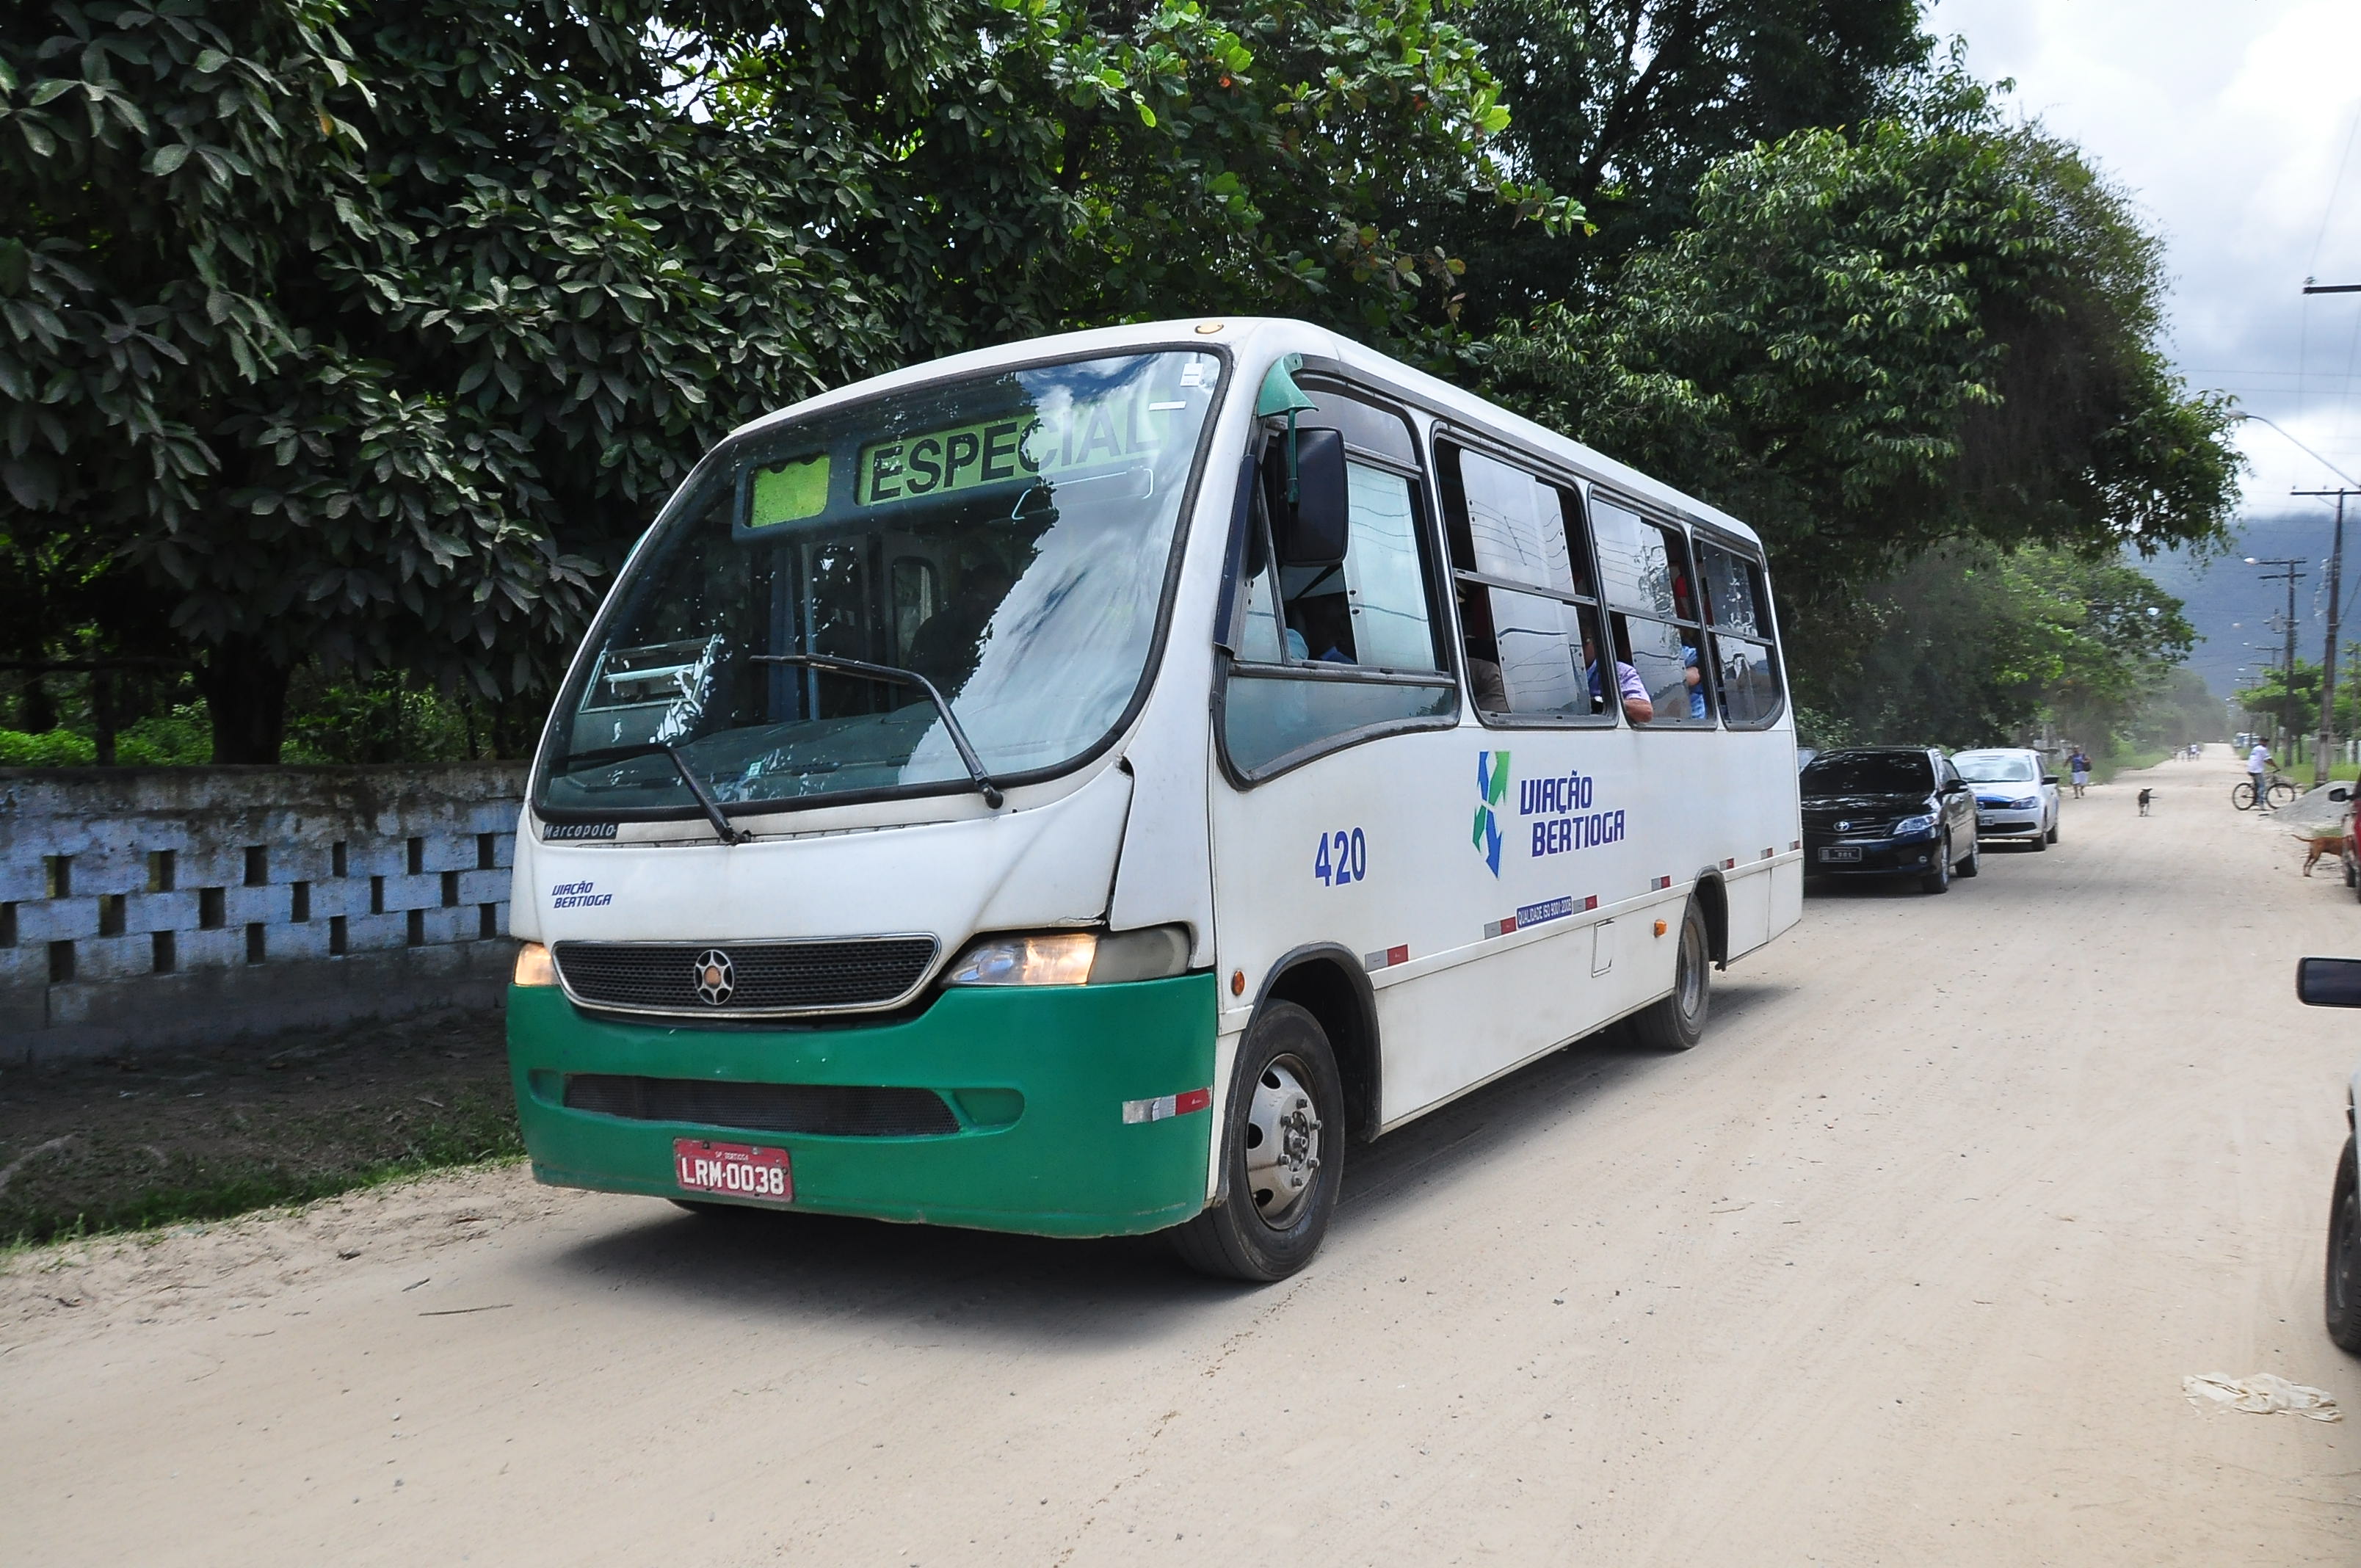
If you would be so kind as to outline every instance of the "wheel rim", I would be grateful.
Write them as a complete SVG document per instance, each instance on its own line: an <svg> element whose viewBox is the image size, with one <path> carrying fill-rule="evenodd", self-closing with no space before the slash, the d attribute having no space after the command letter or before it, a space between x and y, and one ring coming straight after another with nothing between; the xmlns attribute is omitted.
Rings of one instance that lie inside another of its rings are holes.
<svg viewBox="0 0 2361 1568"><path fill-rule="evenodd" d="M1305 1085L1312 1076L1298 1058L1286 1053L1272 1059L1257 1080L1246 1119L1245 1163L1247 1190L1263 1221L1282 1227L1309 1197L1320 1168L1322 1122Z"/></svg>

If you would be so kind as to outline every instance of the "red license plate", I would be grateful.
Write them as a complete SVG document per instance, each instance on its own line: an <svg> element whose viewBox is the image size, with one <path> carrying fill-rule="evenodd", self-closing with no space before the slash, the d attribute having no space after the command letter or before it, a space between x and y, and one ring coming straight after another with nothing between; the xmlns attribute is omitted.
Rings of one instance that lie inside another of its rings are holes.
<svg viewBox="0 0 2361 1568"><path fill-rule="evenodd" d="M712 1194L752 1201L782 1203L792 1202L794 1194L788 1150L691 1139L675 1140L675 1178L683 1191Z"/></svg>

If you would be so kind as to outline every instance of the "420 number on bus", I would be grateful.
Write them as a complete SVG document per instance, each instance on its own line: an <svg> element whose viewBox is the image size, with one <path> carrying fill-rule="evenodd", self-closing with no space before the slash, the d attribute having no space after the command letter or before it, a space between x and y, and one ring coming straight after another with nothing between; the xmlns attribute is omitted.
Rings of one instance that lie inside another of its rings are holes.
<svg viewBox="0 0 2361 1568"><path fill-rule="evenodd" d="M1355 828L1322 834L1319 839L1312 869L1314 876L1328 886L1340 886L1366 880L1367 855L1366 839L1362 829Z"/></svg>

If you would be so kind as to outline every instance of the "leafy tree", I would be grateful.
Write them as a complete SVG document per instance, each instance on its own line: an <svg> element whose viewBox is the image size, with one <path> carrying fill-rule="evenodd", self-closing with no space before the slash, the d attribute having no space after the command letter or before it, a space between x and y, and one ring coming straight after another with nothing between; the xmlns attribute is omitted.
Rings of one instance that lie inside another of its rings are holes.
<svg viewBox="0 0 2361 1568"><path fill-rule="evenodd" d="M1807 130L1718 163L1697 191L1694 226L1631 259L1613 290L1587 306L1549 306L1493 339L1496 388L1540 415L1748 519L1767 536L1786 598L1833 615L1856 586L1942 543L2059 544L2100 554L2215 540L2234 499L2236 466L2223 401L2186 390L2160 353L2158 250L2123 197L2039 127L2002 126L1979 89L1953 75L1931 85L1908 117L1882 120L1857 134Z"/></svg>
<svg viewBox="0 0 2361 1568"><path fill-rule="evenodd" d="M2173 680L2195 639L2178 601L2131 565L2039 546L2006 553L1965 543L1930 552L1890 577L1864 589L1837 639L1846 657L1798 681L1798 702L1817 714L1841 716L1853 740L1950 745L2022 743L2043 719L2094 746L2127 730L2136 714Z"/></svg>
<svg viewBox="0 0 2361 1568"><path fill-rule="evenodd" d="M1468 320L1480 330L1612 278L1612 266L1641 245L1661 243L1689 222L1693 196L1714 162L1806 128L1850 126L1870 119L1892 94L1895 82L1922 66L1931 40L1920 33L1918 0L1472 0L1459 15L1499 82L1513 118L1500 134L1495 153L1522 178L1551 187L1585 207L1598 232L1582 241L1555 237L1532 225L1515 225L1500 210L1432 201L1408 202L1471 270Z"/></svg>
<svg viewBox="0 0 2361 1568"><path fill-rule="evenodd" d="M1383 332L1456 272L1450 257L1413 253L1379 222L1386 193L1452 188L1562 225L1564 205L1503 177L1484 147L1506 118L1471 44L1422 0L1291 1L1234 25L1175 0L1101 16L1053 0L779 8L734 0L54 0L0 15L0 185L23 196L0 222L0 477L16 506L5 532L44 645L93 598L193 652L225 762L277 757L291 671L306 662L410 671L494 698L536 688L592 605L595 567L615 561L698 455L731 425L831 384L952 350L1057 326L1178 309L1286 309Z"/></svg>

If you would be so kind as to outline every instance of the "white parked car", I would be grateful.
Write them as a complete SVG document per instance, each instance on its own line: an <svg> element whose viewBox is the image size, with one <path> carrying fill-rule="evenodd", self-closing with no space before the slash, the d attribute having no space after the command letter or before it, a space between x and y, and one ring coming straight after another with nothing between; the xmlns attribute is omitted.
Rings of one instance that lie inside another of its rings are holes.
<svg viewBox="0 0 2361 1568"><path fill-rule="evenodd" d="M1951 762L1973 789L1978 801L1978 841L2023 840L2037 852L2059 841L2060 807L2057 775L2045 773L2039 752L2024 747L1966 750L1952 754Z"/></svg>

